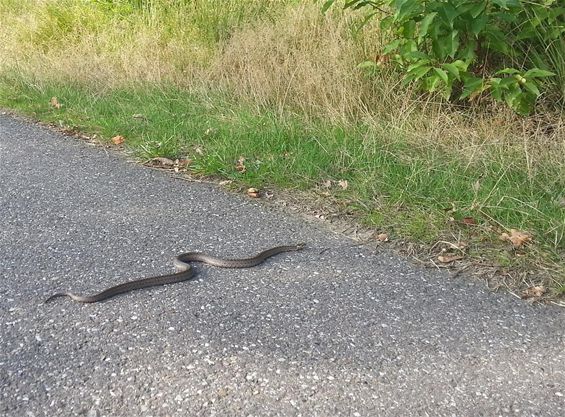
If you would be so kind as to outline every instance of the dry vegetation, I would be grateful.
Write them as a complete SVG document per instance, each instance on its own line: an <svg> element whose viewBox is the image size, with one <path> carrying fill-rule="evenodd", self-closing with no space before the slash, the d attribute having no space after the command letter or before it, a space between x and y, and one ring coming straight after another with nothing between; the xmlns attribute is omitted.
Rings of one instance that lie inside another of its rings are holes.
<svg viewBox="0 0 565 417"><path fill-rule="evenodd" d="M72 1L26 0L24 7L12 0L6 0L0 11L6 24L0 28L2 63L3 70L14 68L37 79L70 80L102 89L142 82L170 82L188 88L222 89L255 105L341 122L362 122L399 131L431 146L447 141L451 149L463 148L461 155L476 158L476 148L492 141L522 148L534 165L540 156L538 146L541 140L545 147L556 147L547 155L555 155L554 151L562 150L565 127L560 113L537 118L521 119L503 107L465 109L460 111L436 98L420 97L408 87L401 86L398 78L389 67L370 76L357 68L357 62L378 57L382 42L376 24L357 33L358 16L336 10L323 16L317 3L280 1L262 11L259 1L249 1L245 7L238 1L229 1L220 6L204 1L198 13L189 6L170 8L166 4L136 11L126 7L117 7L111 12L84 2ZM237 15L231 21L227 16L219 33L203 33L202 26L219 13ZM25 12L11 12L11 6Z"/></svg>

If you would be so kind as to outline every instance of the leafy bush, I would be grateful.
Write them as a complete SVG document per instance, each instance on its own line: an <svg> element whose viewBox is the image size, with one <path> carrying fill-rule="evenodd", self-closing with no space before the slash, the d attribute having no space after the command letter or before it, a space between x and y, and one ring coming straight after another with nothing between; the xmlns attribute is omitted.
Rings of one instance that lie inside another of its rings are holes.
<svg viewBox="0 0 565 417"><path fill-rule="evenodd" d="M558 6L557 0L541 0L526 3L516 0L345 0L344 8L359 9L367 6L373 9L366 21L375 16L380 19L380 27L391 34L391 40L384 49L383 56L397 64L404 73L404 83L417 82L428 92L439 92L447 98L471 100L488 93L497 100L503 101L518 113L526 114L531 111L544 86L542 79L556 75L553 71L534 66L533 56L547 56L547 46L561 42L565 32L565 8ZM379 62L364 62L360 67L378 69ZM325 12L335 0L327 0L322 7ZM564 63L560 57L559 64Z"/></svg>

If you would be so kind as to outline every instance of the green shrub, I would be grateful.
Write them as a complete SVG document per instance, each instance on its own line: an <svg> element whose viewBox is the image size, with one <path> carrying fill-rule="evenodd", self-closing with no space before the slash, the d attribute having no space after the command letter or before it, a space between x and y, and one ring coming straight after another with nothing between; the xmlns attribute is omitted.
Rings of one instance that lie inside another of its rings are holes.
<svg viewBox="0 0 565 417"><path fill-rule="evenodd" d="M541 0L527 3L516 0L346 0L344 8L360 9L367 6L374 10L366 18L379 17L381 27L392 36L383 51L404 73L404 83L417 82L427 92L439 92L447 98L471 100L489 93L494 99L503 101L518 113L525 114L531 112L545 85L543 79L557 75L549 69L562 70L563 58L558 52L553 52L554 65L545 64L543 69L533 65L549 62L548 45L557 45L565 35L565 8L559 7L556 0ZM378 69L378 62L365 62L360 65L365 68ZM322 8L325 12L336 0L327 0Z"/></svg>

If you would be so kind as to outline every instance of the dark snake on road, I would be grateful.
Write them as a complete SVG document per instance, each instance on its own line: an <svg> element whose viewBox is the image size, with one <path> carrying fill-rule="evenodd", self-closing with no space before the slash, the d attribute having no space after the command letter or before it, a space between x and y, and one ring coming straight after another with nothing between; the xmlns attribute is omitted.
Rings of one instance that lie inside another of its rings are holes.
<svg viewBox="0 0 565 417"><path fill-rule="evenodd" d="M75 301L83 303L93 303L102 301L123 293L139 289L185 281L193 277L195 273L193 268L191 267L190 262L201 262L210 265L223 268L249 268L258 265L267 259L280 253L300 250L306 247L304 243L293 245L277 246L261 252L253 257L240 259L222 259L204 253L196 252L188 252L175 257L174 262L177 273L151 277L127 282L111 287L91 296L82 296L67 292L60 292L55 294L48 298L45 302L46 303L58 297L68 296Z"/></svg>

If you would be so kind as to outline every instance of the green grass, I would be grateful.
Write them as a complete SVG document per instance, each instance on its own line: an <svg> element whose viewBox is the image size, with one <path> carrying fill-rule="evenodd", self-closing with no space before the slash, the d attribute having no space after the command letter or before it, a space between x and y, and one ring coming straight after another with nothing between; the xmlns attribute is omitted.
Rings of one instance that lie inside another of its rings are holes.
<svg viewBox="0 0 565 417"><path fill-rule="evenodd" d="M565 189L563 165L547 166L530 171L524 170L524 156L514 149L501 151L493 145L478 162L471 163L439 146L416 145L400 135L391 136L385 126L379 129L362 125L345 126L271 112L267 109L254 109L220 94L191 92L172 86L133 86L99 92L89 88L68 84L31 82L20 76L0 77L0 106L17 110L38 119L97 135L104 140L123 134L127 149L143 160L159 156L191 159L189 170L194 174L234 180L238 184L260 188L273 187L320 192L320 184L328 180L334 181L325 197L355 214L360 221L373 228L387 232L393 239L403 239L429 246L441 240L466 242L470 258L510 268L551 271L543 283L562 293L565 285L562 262L565 251L565 210L559 203ZM500 233L511 228L526 231L534 235L533 245L516 253L498 239ZM239 157L245 157L246 172L242 173L235 168ZM460 222L465 216L477 220L478 226L465 226ZM59 110L49 104L50 97L57 97L62 106ZM336 183L346 179L348 186L345 190ZM131 117L140 114L146 118Z"/></svg>

